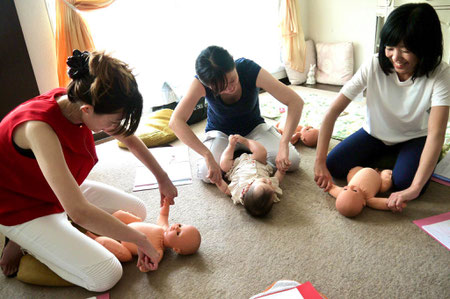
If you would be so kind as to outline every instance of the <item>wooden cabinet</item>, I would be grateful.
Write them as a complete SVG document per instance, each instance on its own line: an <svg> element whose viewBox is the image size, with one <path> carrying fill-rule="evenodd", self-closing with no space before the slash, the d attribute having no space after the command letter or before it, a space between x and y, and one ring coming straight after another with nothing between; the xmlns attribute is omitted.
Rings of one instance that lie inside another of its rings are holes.
<svg viewBox="0 0 450 299"><path fill-rule="evenodd" d="M39 94L39 91L27 49L18 17L15 5L13 0L1 0L0 3L0 92L0 120L11 110L21 103Z"/></svg>

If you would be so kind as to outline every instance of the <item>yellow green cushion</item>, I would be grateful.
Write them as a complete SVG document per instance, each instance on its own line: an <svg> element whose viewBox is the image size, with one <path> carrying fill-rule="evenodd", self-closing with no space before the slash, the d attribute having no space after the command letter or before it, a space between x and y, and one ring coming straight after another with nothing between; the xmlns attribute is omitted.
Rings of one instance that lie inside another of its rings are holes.
<svg viewBox="0 0 450 299"><path fill-rule="evenodd" d="M36 285L47 286L73 286L73 284L63 279L56 274L45 265L32 256L27 254L22 257L19 265L19 269L17 275L17 279L23 282Z"/></svg>
<svg viewBox="0 0 450 299"><path fill-rule="evenodd" d="M142 119L139 127L135 134L138 137L142 140L147 147L153 147L163 145L178 139L174 133L168 126L173 110L171 109L163 109L154 112L150 116L145 119ZM118 143L119 147L123 148L127 148L126 145L119 141Z"/></svg>

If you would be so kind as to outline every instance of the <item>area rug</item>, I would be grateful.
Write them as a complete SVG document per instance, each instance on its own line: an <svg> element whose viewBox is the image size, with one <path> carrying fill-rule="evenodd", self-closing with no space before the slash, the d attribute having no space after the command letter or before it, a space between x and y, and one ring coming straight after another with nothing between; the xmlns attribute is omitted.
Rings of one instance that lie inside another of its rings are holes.
<svg viewBox="0 0 450 299"><path fill-rule="evenodd" d="M326 91L300 86L294 86L289 86L300 95L304 102L304 106L300 122L302 126L308 125L319 128L327 110L338 94L337 92ZM366 111L365 97L352 102L341 114L336 121L332 135L332 139L342 140L358 130L363 126ZM261 113L264 117L276 121L284 122L286 116L287 108L267 92L260 95L260 105ZM450 149L450 120L446 128L445 140L442 151L442 158Z"/></svg>
<svg viewBox="0 0 450 299"><path fill-rule="evenodd" d="M301 126L312 126L315 128L319 128L327 110L338 94L337 92L326 91L299 86L292 86L290 87L301 96L304 102L303 110L300 122ZM364 122L365 112L365 99L351 103L337 119L332 135L332 139L342 140L361 128ZM262 116L277 121L284 122L287 112L286 106L278 101L268 93L265 93L260 96L260 107Z"/></svg>

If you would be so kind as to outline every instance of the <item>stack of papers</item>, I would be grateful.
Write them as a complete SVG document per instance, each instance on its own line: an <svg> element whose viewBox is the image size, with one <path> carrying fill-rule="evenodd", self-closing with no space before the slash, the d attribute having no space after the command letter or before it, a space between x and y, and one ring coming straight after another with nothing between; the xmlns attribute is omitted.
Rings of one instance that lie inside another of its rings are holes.
<svg viewBox="0 0 450 299"><path fill-rule="evenodd" d="M150 151L160 165L166 172L174 185L184 185L192 183L191 166L190 167L188 148L185 146L179 146L177 147L163 147L150 149ZM155 189L159 187L156 178L150 170L144 166L139 166L136 171L135 181L133 191L140 191L144 190Z"/></svg>

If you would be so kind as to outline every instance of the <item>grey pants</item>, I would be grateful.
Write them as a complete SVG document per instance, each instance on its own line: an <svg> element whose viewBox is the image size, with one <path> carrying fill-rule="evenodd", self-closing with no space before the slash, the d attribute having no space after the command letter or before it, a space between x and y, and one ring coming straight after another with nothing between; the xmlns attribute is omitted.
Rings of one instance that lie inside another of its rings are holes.
<svg viewBox="0 0 450 299"><path fill-rule="evenodd" d="M243 137L260 142L267 150L267 163L276 169L275 160L278 152L281 136L275 128L275 127L267 125L266 123L262 123L253 129L249 134ZM206 133L205 139L203 142L206 147L210 150L214 157L215 161L219 164L221 156L228 144L228 135L220 131L213 130ZM299 169L300 155L293 145L289 143L289 160L291 161L291 165L288 171L293 171ZM204 159L199 159L197 165L197 177L207 183L211 183L207 177L208 170ZM244 145L238 144L235 150L248 150Z"/></svg>

